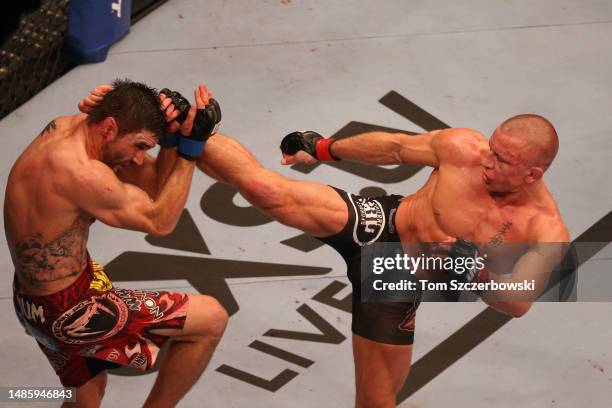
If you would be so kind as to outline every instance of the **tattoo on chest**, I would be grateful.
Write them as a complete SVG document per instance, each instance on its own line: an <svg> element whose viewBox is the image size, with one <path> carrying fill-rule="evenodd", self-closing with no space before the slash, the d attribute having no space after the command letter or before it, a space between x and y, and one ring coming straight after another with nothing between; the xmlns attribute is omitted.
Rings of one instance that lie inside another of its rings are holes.
<svg viewBox="0 0 612 408"><path fill-rule="evenodd" d="M88 230L81 228L71 228L57 238L49 242L43 242L41 234L26 236L22 242L17 242L15 246L19 269L25 279L31 282L46 283L76 275L81 272L85 255Z"/></svg>
<svg viewBox="0 0 612 408"><path fill-rule="evenodd" d="M504 236L505 236L511 227L512 226L512 222L510 221L506 221L502 226L500 230L494 235L493 235L489 241L490 245L495 247L500 245L503 241Z"/></svg>

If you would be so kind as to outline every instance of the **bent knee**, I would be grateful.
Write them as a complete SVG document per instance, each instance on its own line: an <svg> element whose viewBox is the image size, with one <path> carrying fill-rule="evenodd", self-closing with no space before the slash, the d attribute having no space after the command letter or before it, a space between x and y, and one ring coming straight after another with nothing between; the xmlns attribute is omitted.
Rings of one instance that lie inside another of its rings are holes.
<svg viewBox="0 0 612 408"><path fill-rule="evenodd" d="M530 309L533 303L531 302L515 302L510 309L511 310L506 313L508 314L514 318L520 318L524 316Z"/></svg>
<svg viewBox="0 0 612 408"><path fill-rule="evenodd" d="M226 329L229 318L228 312L216 299L212 298L211 305L211 309L209 312L211 316L211 323L210 334L214 337L216 337L220 339Z"/></svg>
<svg viewBox="0 0 612 408"><path fill-rule="evenodd" d="M220 304L218 300L212 297L204 295L190 295L190 312L194 314L192 318L198 322L198 326L195 331L195 335L210 337L220 339L224 332L228 321L228 313L224 307Z"/></svg>
<svg viewBox="0 0 612 408"><path fill-rule="evenodd" d="M519 318L523 317L527 313L529 309L528 308L526 309L522 309L516 310L511 313L511 316L514 318Z"/></svg>

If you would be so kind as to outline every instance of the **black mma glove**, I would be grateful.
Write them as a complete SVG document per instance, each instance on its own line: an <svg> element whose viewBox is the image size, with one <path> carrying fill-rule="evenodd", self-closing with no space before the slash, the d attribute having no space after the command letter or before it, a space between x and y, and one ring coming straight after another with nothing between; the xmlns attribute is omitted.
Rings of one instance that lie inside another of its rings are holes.
<svg viewBox="0 0 612 408"><path fill-rule="evenodd" d="M216 133L222 116L220 107L218 103L215 99L211 98L205 108L197 109L190 135L186 138L185 136L178 138L178 154L183 158L194 161L200 157L204 148L204 144L210 136ZM180 123L184 121L190 108L189 101L177 92L164 88L160 92L170 97L176 109L181 112L176 119Z"/></svg>
<svg viewBox="0 0 612 408"><path fill-rule="evenodd" d="M175 109L179 110L180 114L178 116L175 120L182 124L186 118L191 105L188 99L181 95L179 92L173 91L167 88L164 88L159 92L164 94L172 100L172 104L174 105Z"/></svg>
<svg viewBox="0 0 612 408"><path fill-rule="evenodd" d="M285 136L281 142L280 148L283 154L290 155L295 155L298 151L302 150L309 154L313 157L320 161L336 161L340 159L335 157L331 153L331 145L337 140L332 138L324 138L319 134L313 131L296 131Z"/></svg>
<svg viewBox="0 0 612 408"><path fill-rule="evenodd" d="M164 94L171 99L174 106L180 112L176 120L181 123L185 120L191 105L187 99L178 92L165 88L164 88L159 92ZM160 139L158 143L161 147L168 148L178 147L181 136L180 132L167 133Z"/></svg>
<svg viewBox="0 0 612 408"><path fill-rule="evenodd" d="M483 282L488 280L486 269L478 269L476 259L481 258L477 247L473 243L459 238L452 246L449 255L454 260L453 265L459 265L463 270L458 272L456 267L450 270L446 269L444 270L455 279L461 282ZM470 262L466 262L469 258ZM462 257L463 259L459 261Z"/></svg>
<svg viewBox="0 0 612 408"><path fill-rule="evenodd" d="M201 109L197 109L192 129L189 137L181 137L178 146L178 154L185 159L195 161L201 156L205 144L209 137L213 135L217 132L222 115L220 107L216 100L211 98L205 108Z"/></svg>

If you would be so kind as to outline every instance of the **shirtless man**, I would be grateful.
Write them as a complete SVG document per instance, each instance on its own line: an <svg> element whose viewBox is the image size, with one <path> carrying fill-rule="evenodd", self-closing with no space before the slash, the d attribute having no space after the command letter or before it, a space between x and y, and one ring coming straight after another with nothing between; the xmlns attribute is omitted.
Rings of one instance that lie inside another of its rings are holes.
<svg viewBox="0 0 612 408"><path fill-rule="evenodd" d="M107 379L106 370L123 364L147 370L155 363L160 347L170 339L155 383L144 407L173 407L195 382L206 366L226 326L227 314L223 307L212 297L173 292L133 290L114 288L101 266L92 261L87 250L89 226L97 219L110 226L135 230L159 236L170 233L177 223L187 198L196 160L201 153L205 139L213 132L215 107L206 88L202 85L195 91L196 105L192 106L180 128L182 135L173 136L179 147L162 147L156 161L145 152L155 146L166 129L175 133L180 126L175 120L179 113L165 96L142 84L125 80L95 90L91 96L97 107L79 106L89 113L57 118L49 123L15 162L8 179L4 209L5 231L15 268L14 289L15 310L21 323L47 356L64 386L76 387L76 401L63 406L96 407L100 405Z"/></svg>
<svg viewBox="0 0 612 408"><path fill-rule="evenodd" d="M528 243L528 249L513 265L510 278L479 273L469 279L484 281L490 279L519 281L532 277L537 270L542 288L551 271L563 258L566 246L547 243L568 243L569 235L553 198L541 178L557 153L558 141L555 129L546 118L535 115L520 115L508 119L498 126L489 141L476 130L457 128L429 132L418 136L373 132L339 140L325 139L313 132L296 132L283 139L283 164L308 163L318 160L348 159L379 165L406 163L429 166L434 169L425 185L415 193L406 197L394 196L367 198L356 196L323 184L293 180L262 167L244 147L228 137L216 135L209 140L205 153L198 162L198 167L217 179L233 184L252 204L284 224L301 230L334 247L347 262L349 278L353 286L353 345L356 381L356 408L393 407L399 390L407 377L410 366L417 302L375 303L362 302L360 296L360 248L376 242L426 243L455 241L458 237L465 243L490 243L493 247L503 243ZM529 299L499 301L499 294L484 292L481 297L496 309L518 318L527 312L537 293ZM375 226L367 225L363 216L366 212L375 214L380 221Z"/></svg>

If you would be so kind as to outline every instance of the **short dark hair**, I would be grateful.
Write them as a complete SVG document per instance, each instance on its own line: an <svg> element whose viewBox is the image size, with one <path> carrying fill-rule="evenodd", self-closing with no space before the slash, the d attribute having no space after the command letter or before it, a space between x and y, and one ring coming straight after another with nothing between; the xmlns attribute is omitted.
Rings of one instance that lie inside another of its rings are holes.
<svg viewBox="0 0 612 408"><path fill-rule="evenodd" d="M105 95L102 101L92 109L87 120L88 125L98 123L108 117L113 117L118 125L120 135L145 129L150 131L159 139L166 130L166 122L163 114L160 109L160 102L157 90L145 84L127 79L115 79L112 84L113 89Z"/></svg>
<svg viewBox="0 0 612 408"><path fill-rule="evenodd" d="M542 167L544 171L549 167L556 156L559 146L558 134L550 121L542 116L534 114L520 114L512 117L504 121L500 126L501 130L506 134L512 137L521 139L527 143L533 150L535 155L533 164Z"/></svg>

